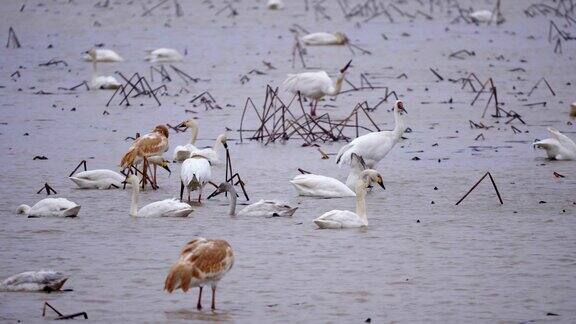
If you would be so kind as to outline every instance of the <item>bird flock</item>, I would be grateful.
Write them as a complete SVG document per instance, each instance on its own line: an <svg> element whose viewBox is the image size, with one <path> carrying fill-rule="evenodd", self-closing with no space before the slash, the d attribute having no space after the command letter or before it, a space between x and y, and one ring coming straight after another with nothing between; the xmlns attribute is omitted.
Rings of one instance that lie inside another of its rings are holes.
<svg viewBox="0 0 576 324"><path fill-rule="evenodd" d="M176 127L190 129L191 141L175 147L170 161L163 156L169 151L169 128L162 124L158 125L149 133L137 138L119 160L119 171L103 169L80 172L68 177L78 188L106 190L129 186L132 192L128 214L132 217L188 217L193 215L193 206L202 206L202 196L206 186L214 185L216 191L207 198L225 192L229 200L229 215L267 218L291 216L299 209L281 201L261 199L237 212L237 193L233 184L226 182L215 185L213 181L213 168L222 167L222 149L227 147L228 135L224 133L218 136L211 148L197 148L196 141L201 127L195 119L187 119ZM295 176L290 182L299 196L329 198L355 197L355 211L341 210L331 210L312 220L318 229L335 229L368 227L366 202L374 184L385 189L383 176L377 171L377 164L386 157L401 139L406 129L407 108L403 100L397 100L393 107L395 125L392 130L372 132L358 137L341 147L336 156L336 165L350 170L344 183L337 179L318 174L306 173ZM204 285L212 288L211 309L216 307L216 289L219 282L233 266L235 257L233 249L226 240L197 238L184 245L176 262L171 266L165 279L164 289L170 293L178 289L186 292L191 288L199 288L197 308L202 309L202 293ZM282 84L284 90L310 99L310 114L314 119L318 102L325 96L335 96L339 94L347 71L352 65L351 59L340 71L334 82L325 71L289 74ZM138 207L140 189L145 187L146 179L130 173L126 175L118 172L140 167L140 174L147 174L151 167L151 186L158 187L158 165L170 173L169 163L180 163L180 198L167 198ZM54 291L62 288L68 277L61 273L51 270L25 272L9 277L0 283L0 291ZM31 217L77 217L82 206L65 198L47 198L39 201L31 207L24 204L17 207L16 213ZM94 65L90 88L103 90L120 88L121 84L113 76L98 75L97 63L120 63L124 59L114 51L106 49L90 49L83 58ZM534 142L532 146L545 150L548 158L555 160L576 160L576 143L555 129L549 128L550 138ZM345 45L349 40L343 33L316 32L301 37L305 45ZM151 63L183 61L184 57L175 49L162 48L148 51L145 59ZM471 13L473 18L481 22L488 22L496 19L496 15L488 10ZM269 0L266 7L271 10L280 10L285 7L281 0ZM191 200L191 192L197 192L197 198Z"/></svg>

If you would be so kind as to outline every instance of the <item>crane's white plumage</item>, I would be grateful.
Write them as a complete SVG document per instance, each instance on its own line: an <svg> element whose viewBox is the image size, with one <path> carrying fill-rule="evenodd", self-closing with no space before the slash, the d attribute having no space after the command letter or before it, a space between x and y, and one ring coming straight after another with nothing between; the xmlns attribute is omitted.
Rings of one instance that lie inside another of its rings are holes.
<svg viewBox="0 0 576 324"><path fill-rule="evenodd" d="M299 195L303 196L307 196L329 198L349 197L357 195L353 191L344 184L336 179L325 176L313 174L304 174L295 176L290 182L293 184Z"/></svg>
<svg viewBox="0 0 576 324"><path fill-rule="evenodd" d="M348 40L344 34L340 33L333 33L335 34L324 32L316 32L318 33L313 33L306 35L302 37L302 41L307 45L345 45Z"/></svg>
<svg viewBox="0 0 576 324"><path fill-rule="evenodd" d="M119 188L124 185L122 183L126 177L121 174L111 170L103 169L99 169L97 170L92 170L80 172L75 174L68 178L72 181L81 189L102 189L100 190L108 189Z"/></svg>
<svg viewBox="0 0 576 324"><path fill-rule="evenodd" d="M4 280L0 283L0 291L21 292L48 292L60 290L68 278L63 273L51 270L40 270L38 271L29 271L20 273L12 276Z"/></svg>
<svg viewBox="0 0 576 324"><path fill-rule="evenodd" d="M571 139L566 136L562 134L557 130L553 128L548 128L548 132L551 134L551 138L546 139L533 143L534 147L540 148L546 150L547 155L549 159L558 160L572 160L576 159L576 144Z"/></svg>
<svg viewBox="0 0 576 324"><path fill-rule="evenodd" d="M24 204L19 206L16 211L17 214L23 214L29 217L76 217L81 207L75 203L70 201L65 198L46 198L41 200L31 207Z"/></svg>
<svg viewBox="0 0 576 324"><path fill-rule="evenodd" d="M337 155L336 161L339 166L350 165L352 152L363 158L368 168L373 168L380 160L384 158L401 138L405 131L405 127L403 114L405 111L402 101L397 100L394 109L395 122L396 124L394 130L390 131L384 131L368 133L355 139L351 142L340 149Z"/></svg>
<svg viewBox="0 0 576 324"><path fill-rule="evenodd" d="M177 50L168 48L160 48L155 50L150 51L148 55L144 58L152 63L161 62L173 62L182 61L183 57Z"/></svg>
<svg viewBox="0 0 576 324"><path fill-rule="evenodd" d="M366 189L370 182L373 181L379 184L383 189L384 187L382 177L375 170L369 169L363 171L356 184L356 213L345 210L333 210L326 213L315 219L314 222L320 229L328 229L351 228L364 227L368 225L365 206L365 201Z"/></svg>
<svg viewBox="0 0 576 324"><path fill-rule="evenodd" d="M167 199L151 203L138 210L139 178L134 175L130 175L127 180L133 186L130 215L136 217L187 217L193 210L189 205L176 199Z"/></svg>
<svg viewBox="0 0 576 324"><path fill-rule="evenodd" d="M94 51L95 58L97 62L119 62L124 60L121 56L114 51L113 50L105 49L92 49L92 51ZM86 61L92 61L94 58L90 51L82 57Z"/></svg>
<svg viewBox="0 0 576 324"><path fill-rule="evenodd" d="M211 165L208 159L202 156L198 155L197 156L195 151L191 156L191 157L185 160L182 165L181 170L181 180L183 184L186 188L188 192L188 197L190 197L190 192L198 190L199 194L198 202L201 203L201 197L204 186L211 180Z"/></svg>
<svg viewBox="0 0 576 324"><path fill-rule="evenodd" d="M247 206L238 212L238 216L268 217L287 217L292 216L299 207L292 207L285 203L280 201L272 200L261 200L253 204Z"/></svg>

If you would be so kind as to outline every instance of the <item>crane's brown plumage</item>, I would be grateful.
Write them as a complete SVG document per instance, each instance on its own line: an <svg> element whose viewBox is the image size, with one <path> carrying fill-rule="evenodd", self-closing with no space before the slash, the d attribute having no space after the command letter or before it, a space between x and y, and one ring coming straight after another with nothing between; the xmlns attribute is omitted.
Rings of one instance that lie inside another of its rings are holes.
<svg viewBox="0 0 576 324"><path fill-rule="evenodd" d="M159 125L154 128L153 132L140 137L136 139L128 151L123 157L121 161L121 167L124 168L130 167L138 157L148 157L162 154L168 150L168 136L169 138L168 128L164 125Z"/></svg>
<svg viewBox="0 0 576 324"><path fill-rule="evenodd" d="M200 292L198 304L198 308L201 308L201 296L203 285L211 285L213 291L212 308L215 309L215 293L217 282L232 268L234 261L234 254L230 245L225 240L209 240L202 238L198 238L187 243L182 249L179 260L172 266L166 278L164 289L170 293L179 288L186 292L192 287L200 287Z"/></svg>

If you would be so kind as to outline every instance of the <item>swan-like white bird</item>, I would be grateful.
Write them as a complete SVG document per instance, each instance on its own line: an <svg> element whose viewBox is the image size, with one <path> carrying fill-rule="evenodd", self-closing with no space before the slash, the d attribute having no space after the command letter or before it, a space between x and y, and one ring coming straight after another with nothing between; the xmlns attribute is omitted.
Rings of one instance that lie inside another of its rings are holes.
<svg viewBox="0 0 576 324"><path fill-rule="evenodd" d="M267 5L267 9L272 10L279 10L284 8L284 4L282 0L268 0Z"/></svg>
<svg viewBox="0 0 576 324"><path fill-rule="evenodd" d="M372 132L356 138L351 142L340 149L337 155L336 161L339 166L350 165L351 159L351 154L355 153L363 158L368 168L372 168L390 152L395 145L401 138L406 129L403 115L406 111L402 101L397 100L394 107L395 128L391 131L386 131Z"/></svg>
<svg viewBox="0 0 576 324"><path fill-rule="evenodd" d="M306 196L328 198L351 197L356 195L354 191L353 191L340 181L330 177L313 174L301 174L293 178L290 182L293 185L300 196Z"/></svg>
<svg viewBox="0 0 576 324"><path fill-rule="evenodd" d="M480 23L493 21L496 17L496 16L492 11L486 10L479 10L473 12L469 14L469 17L476 22Z"/></svg>
<svg viewBox="0 0 576 324"><path fill-rule="evenodd" d="M134 175L130 175L127 180L132 186L132 192L130 212L130 216L137 217L186 217L193 211L190 205L179 201L178 199L167 199L154 202L144 206L138 210L139 178Z"/></svg>
<svg viewBox="0 0 576 324"><path fill-rule="evenodd" d="M356 184L358 180L361 176L361 173L368 168L365 163L362 157L357 155L356 153L352 153L351 156L351 168L348 176L346 180L346 185L351 189L355 189Z"/></svg>
<svg viewBox="0 0 576 324"><path fill-rule="evenodd" d="M4 280L0 284L0 291L19 292L51 292L60 290L68 279L63 273L52 270L41 270L37 271L29 271L16 274Z"/></svg>
<svg viewBox="0 0 576 324"><path fill-rule="evenodd" d="M93 61L95 57L97 62L117 62L124 61L124 59L118 54L114 51L109 49L92 49L86 53L82 58L86 61ZM90 52L94 52L93 54Z"/></svg>
<svg viewBox="0 0 576 324"><path fill-rule="evenodd" d="M302 39L303 43L307 45L343 45L347 43L348 39L346 35L342 33L338 32L334 33L335 34L324 32L316 32L318 33L313 33L303 36Z"/></svg>
<svg viewBox="0 0 576 324"><path fill-rule="evenodd" d="M30 218L35 217L76 217L80 210L81 206L65 198L46 198L39 201L31 207L25 204L20 205L16 210L16 214L24 214Z"/></svg>
<svg viewBox="0 0 576 324"><path fill-rule="evenodd" d="M191 138L190 143L183 145L179 145L174 149L173 158L173 162L182 162L190 157L191 152L198 150L195 144L197 138L198 132L198 123L193 119L189 119L178 125L184 126L191 129Z"/></svg>
<svg viewBox="0 0 576 324"><path fill-rule="evenodd" d="M552 138L545 139L534 143L533 144L534 147L539 148L546 150L547 155L549 159L556 160L572 160L576 159L576 146L575 142L568 137L562 134L557 130L553 128L548 128L548 132L551 134Z"/></svg>
<svg viewBox="0 0 576 324"><path fill-rule="evenodd" d="M215 310L215 291L219 282L232 267L234 263L234 253L229 243L224 240L215 240L202 238L198 238L187 243L181 251L179 259L171 268L165 280L165 284L164 289L170 293L177 289L182 289L183 292L187 292L191 287L199 287L199 295L197 305L197 310L202 308L201 302L203 286L210 285L212 289L212 298L211 309Z"/></svg>
<svg viewBox="0 0 576 324"><path fill-rule="evenodd" d="M263 217L287 217L292 216L298 207L294 208L283 202L272 200L262 200L263 199L253 204L247 206L238 212L238 216ZM222 182L215 192L211 194L208 198L224 192L229 192L230 208L229 215L235 215L236 204L237 200L237 194L233 185L227 182Z"/></svg>
<svg viewBox="0 0 576 324"><path fill-rule="evenodd" d="M90 170L77 173L69 177L70 180L76 184L79 188L84 189L98 189L103 190L116 188L120 188L123 184L122 184L126 177L117 172L111 170L105 169L98 169L96 170Z"/></svg>
<svg viewBox="0 0 576 324"><path fill-rule="evenodd" d="M346 71L349 67L352 61L351 59L345 67L341 69L335 83L333 82L325 71L311 72L307 72L296 74L289 74L282 86L285 90L295 94L299 92L303 96L311 100L311 115L316 116L316 108L318 101L326 95L335 96L339 94L341 90Z"/></svg>
<svg viewBox="0 0 576 324"><path fill-rule="evenodd" d="M93 68L92 76L90 84L90 89L101 89L105 90L110 89L118 89L122 85L112 76L99 76L97 70L97 61L96 57L97 53L94 49L90 50L88 55L92 58Z"/></svg>
<svg viewBox="0 0 576 324"><path fill-rule="evenodd" d="M211 163L207 158L194 152L193 152L190 157L183 162L181 169L181 186L180 199L182 199L184 187L187 189L188 195L188 200L190 203L190 192L198 190L199 193L198 198L198 204L201 204L201 198L204 186L210 181L212 176L211 171Z"/></svg>
<svg viewBox="0 0 576 324"><path fill-rule="evenodd" d="M225 149L227 146L227 138L226 134L220 134L217 138L212 148L198 149L192 153L196 154L195 155L204 157L209 161L211 165L217 166L221 164L220 155L220 148L221 144Z"/></svg>
<svg viewBox="0 0 576 324"><path fill-rule="evenodd" d="M376 170L369 169L363 171L361 177L356 184L356 213L345 210L333 210L326 213L315 219L314 222L320 229L332 229L349 228L366 227L368 223L365 204L365 198L367 190L367 187L371 181L378 183L385 190L382 178Z"/></svg>
<svg viewBox="0 0 576 324"><path fill-rule="evenodd" d="M177 50L168 48L160 48L155 50L150 50L148 55L144 58L152 63L161 62L175 62L182 61L183 57Z"/></svg>

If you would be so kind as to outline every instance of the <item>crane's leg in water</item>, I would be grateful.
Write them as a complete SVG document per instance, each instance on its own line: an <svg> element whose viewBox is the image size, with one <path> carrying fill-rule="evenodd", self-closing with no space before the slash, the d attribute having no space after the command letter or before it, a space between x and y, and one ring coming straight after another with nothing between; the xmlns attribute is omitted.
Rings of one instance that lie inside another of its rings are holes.
<svg viewBox="0 0 576 324"><path fill-rule="evenodd" d="M197 308L198 310L202 309L201 303L202 293L203 287L199 287L199 293L198 297Z"/></svg>
<svg viewBox="0 0 576 324"><path fill-rule="evenodd" d="M214 284L212 287L212 300L211 309L214 310L215 310L215 297L216 287Z"/></svg>

